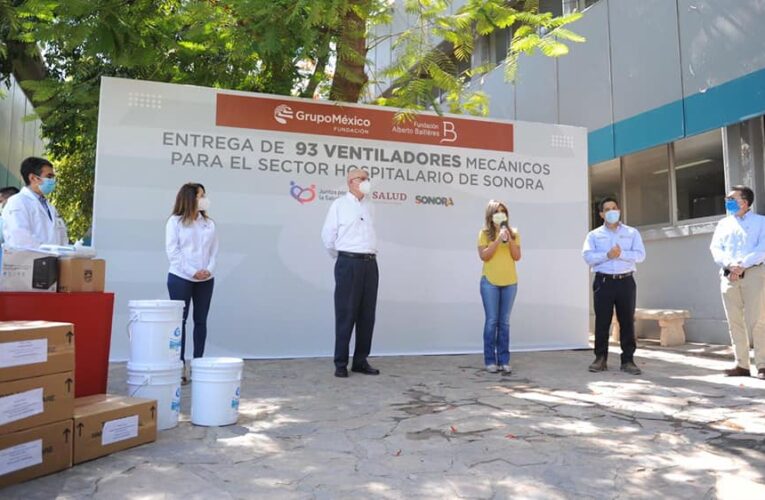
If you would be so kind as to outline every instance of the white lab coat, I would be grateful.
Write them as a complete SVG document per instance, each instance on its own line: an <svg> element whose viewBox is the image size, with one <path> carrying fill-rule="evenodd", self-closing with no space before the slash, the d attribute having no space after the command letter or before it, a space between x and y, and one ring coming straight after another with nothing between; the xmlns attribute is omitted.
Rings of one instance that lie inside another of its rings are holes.
<svg viewBox="0 0 765 500"><path fill-rule="evenodd" d="M67 229L64 222L53 205L48 202L51 218L40 201L37 194L27 187L23 187L19 193L9 198L3 210L3 227L4 245L8 247L19 248L35 249L44 244L67 245L68 241Z"/></svg>

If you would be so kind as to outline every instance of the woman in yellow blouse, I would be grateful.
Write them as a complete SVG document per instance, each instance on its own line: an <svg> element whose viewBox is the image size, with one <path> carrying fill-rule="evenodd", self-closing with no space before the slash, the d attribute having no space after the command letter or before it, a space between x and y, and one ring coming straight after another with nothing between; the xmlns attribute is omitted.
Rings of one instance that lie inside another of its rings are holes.
<svg viewBox="0 0 765 500"><path fill-rule="evenodd" d="M484 226L479 233L478 244L478 252L483 264L480 290L485 312L484 337L484 358L486 370L495 374L498 370L507 374L511 373L509 347L509 319L517 290L516 262L521 258L520 238L517 229L508 226L508 209L502 202L490 200L486 209Z"/></svg>

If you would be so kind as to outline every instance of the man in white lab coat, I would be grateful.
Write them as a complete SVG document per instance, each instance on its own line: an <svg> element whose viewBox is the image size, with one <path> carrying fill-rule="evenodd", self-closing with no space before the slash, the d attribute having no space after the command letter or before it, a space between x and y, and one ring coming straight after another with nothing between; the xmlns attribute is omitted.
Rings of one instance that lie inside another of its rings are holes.
<svg viewBox="0 0 765 500"><path fill-rule="evenodd" d="M17 248L35 249L44 244L67 245L68 241L66 226L55 208L48 201L46 197L55 189L55 174L52 164L43 158L28 157L21 164L21 175L25 185L18 194L8 200L3 210L3 234L6 247Z"/></svg>

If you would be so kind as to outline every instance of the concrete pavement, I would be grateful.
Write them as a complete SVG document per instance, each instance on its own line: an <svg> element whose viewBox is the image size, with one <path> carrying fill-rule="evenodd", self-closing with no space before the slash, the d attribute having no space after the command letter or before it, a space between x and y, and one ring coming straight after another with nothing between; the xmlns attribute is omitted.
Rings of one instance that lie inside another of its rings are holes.
<svg viewBox="0 0 765 500"><path fill-rule="evenodd" d="M1 498L48 499L205 499L254 498L260 499L417 498L599 498L765 498L765 380L724 378L719 371L731 365L724 347L690 346L672 350L649 346L639 348L636 360L645 373L636 377L618 371L618 348L612 347L609 372L593 374L586 371L593 357L588 350L513 354L513 375L486 374L479 355L372 358L371 363L383 371L378 377L352 373L348 379L335 379L331 359L247 361L238 425L219 428L193 427L188 420L190 388L185 387L182 420L178 428L161 432L157 442L84 464L60 473L0 491ZM125 393L125 364L112 364L109 383L111 392Z"/></svg>

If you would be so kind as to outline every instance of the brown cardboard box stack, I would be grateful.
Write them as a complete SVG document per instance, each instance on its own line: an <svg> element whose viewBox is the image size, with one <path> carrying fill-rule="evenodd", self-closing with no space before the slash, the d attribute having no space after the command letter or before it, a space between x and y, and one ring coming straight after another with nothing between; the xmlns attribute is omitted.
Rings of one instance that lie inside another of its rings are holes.
<svg viewBox="0 0 765 500"><path fill-rule="evenodd" d="M74 332L73 324L39 321L0 322L0 487L65 469L72 466L72 446L73 438L72 419L74 407Z"/></svg>
<svg viewBox="0 0 765 500"><path fill-rule="evenodd" d="M156 402L152 400L103 395L75 399L74 374L74 330L72 324L41 321L0 321L0 487L16 483L65 469L75 464L148 442L156 440Z"/></svg>

